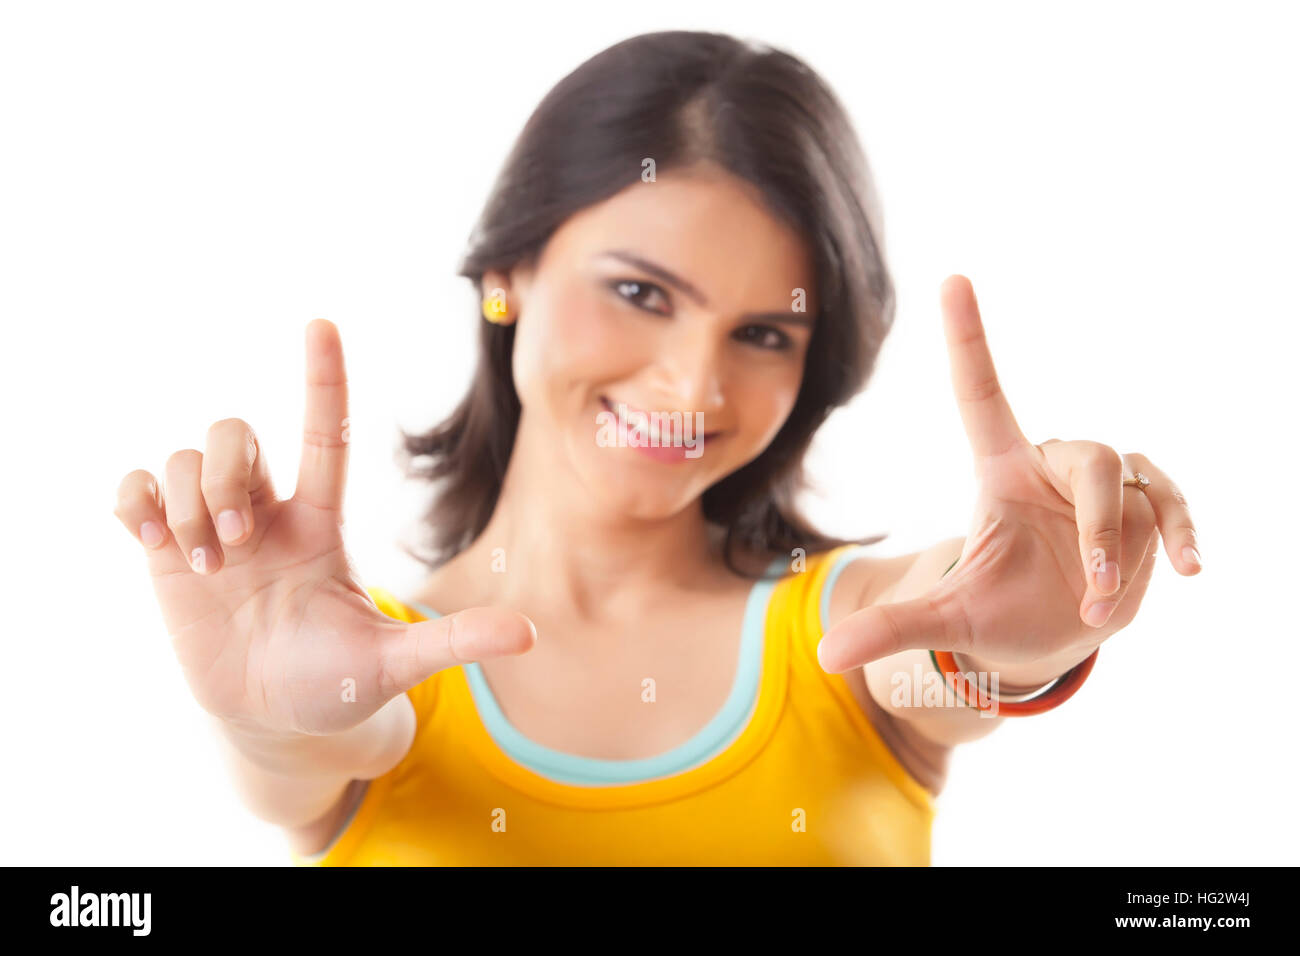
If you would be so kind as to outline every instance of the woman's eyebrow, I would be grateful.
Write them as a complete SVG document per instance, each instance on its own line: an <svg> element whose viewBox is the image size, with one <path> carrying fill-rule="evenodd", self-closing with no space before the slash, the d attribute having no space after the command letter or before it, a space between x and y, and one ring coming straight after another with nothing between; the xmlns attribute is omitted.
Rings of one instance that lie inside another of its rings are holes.
<svg viewBox="0 0 1300 956"><path fill-rule="evenodd" d="M598 255L598 258L612 258L633 266L653 276L666 284L675 288L702 306L708 306L707 299L700 290L688 281L663 267L627 250L608 250ZM813 324L812 314L789 311L774 311L748 314L742 317L748 320L764 320L809 327Z"/></svg>

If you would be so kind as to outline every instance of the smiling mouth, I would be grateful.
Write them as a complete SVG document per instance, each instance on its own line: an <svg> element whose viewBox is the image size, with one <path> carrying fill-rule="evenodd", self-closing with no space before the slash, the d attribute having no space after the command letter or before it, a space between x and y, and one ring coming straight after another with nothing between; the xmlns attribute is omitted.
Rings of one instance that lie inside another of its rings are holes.
<svg viewBox="0 0 1300 956"><path fill-rule="evenodd" d="M672 414L663 412L649 412L620 402L630 417L639 413L647 416L647 428L653 420L652 416L657 415L666 417ZM722 430L704 432L697 436L700 441L712 441L725 434ZM602 395L599 401L605 410L616 416L618 415L617 407L607 397ZM692 413L678 413L683 420Z"/></svg>

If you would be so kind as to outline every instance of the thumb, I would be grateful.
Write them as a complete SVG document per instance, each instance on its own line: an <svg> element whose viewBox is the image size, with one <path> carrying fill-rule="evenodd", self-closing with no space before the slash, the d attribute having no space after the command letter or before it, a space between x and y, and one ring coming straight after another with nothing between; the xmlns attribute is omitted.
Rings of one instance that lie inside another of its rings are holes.
<svg viewBox="0 0 1300 956"><path fill-rule="evenodd" d="M516 612L494 607L477 607L433 619L404 625L383 633L378 642L381 661L381 692L388 699L415 686L436 672L464 663L528 652L535 644L537 637L535 628L529 618Z"/></svg>
<svg viewBox="0 0 1300 956"><path fill-rule="evenodd" d="M820 665L829 673L841 673L902 651L915 648L942 650L952 650L948 624L933 600L922 597L911 601L868 607L849 615L828 631L818 645L817 654Z"/></svg>

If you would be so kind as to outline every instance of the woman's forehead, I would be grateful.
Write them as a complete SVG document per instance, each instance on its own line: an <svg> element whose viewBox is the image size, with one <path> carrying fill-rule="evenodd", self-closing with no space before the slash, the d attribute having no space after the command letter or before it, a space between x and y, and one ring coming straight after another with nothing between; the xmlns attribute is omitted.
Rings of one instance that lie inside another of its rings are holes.
<svg viewBox="0 0 1300 956"><path fill-rule="evenodd" d="M794 287L802 287L811 296L815 272L810 252L800 235L766 209L756 188L726 173L676 171L659 176L655 182L638 182L572 216L553 237L554 251L567 263L606 261L611 251L628 251L688 279L706 294L724 300L760 296L770 308L774 297L789 299Z"/></svg>

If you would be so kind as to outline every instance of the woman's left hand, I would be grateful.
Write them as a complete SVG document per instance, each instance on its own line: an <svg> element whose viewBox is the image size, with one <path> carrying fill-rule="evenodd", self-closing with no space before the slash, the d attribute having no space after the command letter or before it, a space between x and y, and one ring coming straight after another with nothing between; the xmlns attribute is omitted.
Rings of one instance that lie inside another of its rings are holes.
<svg viewBox="0 0 1300 956"><path fill-rule="evenodd" d="M1200 571L1195 529L1185 500L1170 478L1141 454L1122 455L1101 442L1051 440L1035 446L1022 434L999 384L970 281L961 276L950 276L940 292L955 395L974 456L979 490L974 521L958 564L923 597L901 603L872 606L851 614L825 635L818 652L825 670L836 673L912 648L954 652L1048 681L1089 656L1105 639L1133 620L1154 570L1160 537L1175 569L1187 576ZM1121 483L1137 471L1150 479L1145 491Z"/></svg>

